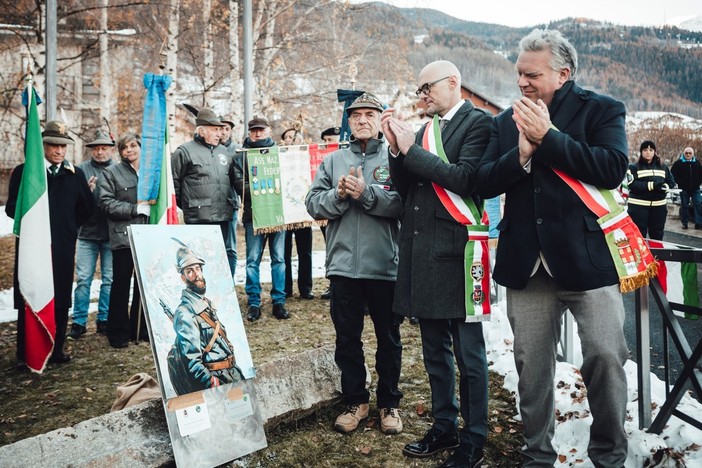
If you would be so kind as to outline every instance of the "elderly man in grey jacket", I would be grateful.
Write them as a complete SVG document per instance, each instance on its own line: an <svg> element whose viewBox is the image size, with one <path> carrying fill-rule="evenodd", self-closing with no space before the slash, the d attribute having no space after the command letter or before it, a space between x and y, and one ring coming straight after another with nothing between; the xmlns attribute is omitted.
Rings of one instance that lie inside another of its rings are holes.
<svg viewBox="0 0 702 468"><path fill-rule="evenodd" d="M346 409L336 420L334 428L343 433L352 432L369 413L369 393L365 386L366 374L361 336L364 322L364 309L367 304L377 340L376 369L378 374L377 401L380 414L381 431L386 434L396 434L402 431L402 422L398 412L399 402L402 396L398 387L402 349L399 331L400 318L391 312L398 261L398 247L399 219L402 213L402 203L390 180L387 156L388 149L380 129L380 117L383 107L375 96L365 93L356 99L347 109L352 136L350 146L329 154L320 166L306 200L307 211L314 219L328 219L326 238L327 255L326 268L331 287L331 316L336 332L335 360L341 371L341 383Z"/></svg>
<svg viewBox="0 0 702 468"><path fill-rule="evenodd" d="M235 202L231 186L230 171L232 170L233 156L225 147L220 144L221 129L225 124L209 109L201 109L196 118L196 133L193 140L185 143L177 148L171 157L172 172L177 205L183 210L185 224L215 224L220 226L225 244L229 239L229 223L232 218Z"/></svg>

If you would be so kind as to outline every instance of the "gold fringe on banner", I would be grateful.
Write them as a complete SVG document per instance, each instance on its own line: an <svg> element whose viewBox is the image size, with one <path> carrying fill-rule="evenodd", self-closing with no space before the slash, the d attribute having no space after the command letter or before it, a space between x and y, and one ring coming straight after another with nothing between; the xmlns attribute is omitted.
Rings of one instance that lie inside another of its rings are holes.
<svg viewBox="0 0 702 468"><path fill-rule="evenodd" d="M299 229L304 228L317 226L319 227L326 226L329 220L317 220L313 221L308 221L292 223L282 225L265 227L253 230L255 235L260 235L278 232L282 231Z"/></svg>
<svg viewBox="0 0 702 468"><path fill-rule="evenodd" d="M657 276L658 272L658 262L654 261L646 267L646 270L634 275L628 276L620 279L620 291L623 293L631 292L648 285L651 279Z"/></svg>

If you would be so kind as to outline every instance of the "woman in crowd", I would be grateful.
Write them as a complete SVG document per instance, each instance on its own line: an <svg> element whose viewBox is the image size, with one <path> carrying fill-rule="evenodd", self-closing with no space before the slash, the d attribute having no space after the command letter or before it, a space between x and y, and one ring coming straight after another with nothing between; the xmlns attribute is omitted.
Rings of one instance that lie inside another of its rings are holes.
<svg viewBox="0 0 702 468"><path fill-rule="evenodd" d="M667 213L666 200L667 191L675 186L675 181L668 168L664 166L656 152L656 147L653 141L644 141L640 147L640 156L636 163L629 166L628 176L629 185L628 212L643 236L652 239L662 240Z"/></svg>
<svg viewBox="0 0 702 468"><path fill-rule="evenodd" d="M133 133L127 133L119 139L117 146L122 162L113 165L104 171L104 175L98 180L98 206L107 214L110 237L110 245L113 255L113 282L109 305L107 334L111 346L115 348L126 348L130 339L149 340L143 312L140 307L140 292L134 272L134 266L126 227L132 224L147 224L151 205L137 202L137 187L141 145L140 137ZM129 288L134 276L134 284L131 308L129 308ZM141 325L137 331L139 316Z"/></svg>

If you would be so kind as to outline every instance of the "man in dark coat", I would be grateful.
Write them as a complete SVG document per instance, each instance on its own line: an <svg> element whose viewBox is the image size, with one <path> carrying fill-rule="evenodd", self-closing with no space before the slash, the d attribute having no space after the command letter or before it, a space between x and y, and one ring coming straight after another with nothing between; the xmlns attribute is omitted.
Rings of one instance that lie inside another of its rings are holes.
<svg viewBox="0 0 702 468"><path fill-rule="evenodd" d="M680 196L681 205L680 212L681 221L683 229L688 229L689 214L690 203L692 203L694 211L694 219L695 229L702 229L702 195L700 191L700 186L702 183L702 164L695 158L693 147L685 147L678 160L675 161L671 169L672 174L679 189L681 189Z"/></svg>
<svg viewBox="0 0 702 468"><path fill-rule="evenodd" d="M488 142L491 120L488 113L475 107L461 98L461 76L456 66L447 60L429 63L419 74L417 96L425 102L429 116L438 115L444 123L441 138L448 163L421 146L425 131L432 131L431 122L414 135L411 126L392 117L393 109L385 110L383 117L383 130L390 145L390 174L403 199L404 213L400 237L399 266L393 308L396 313L418 318L421 331L424 362L431 383L434 423L423 439L406 445L402 453L412 457L426 457L441 450L458 447L442 467L477 466L482 462L487 429L488 374L481 316L467 316L465 305L466 290L464 256L467 239L466 227L454 219L442 203L433 186L433 182L463 197L472 196L476 206L481 206L480 200L475 194L475 170ZM458 435L459 405L455 395L455 379L454 354L460 371L460 411L465 424Z"/></svg>
<svg viewBox="0 0 702 468"><path fill-rule="evenodd" d="M625 128L625 106L611 98L580 88L574 81L577 68L577 53L572 45L556 30L535 30L521 40L516 67L522 97L495 119L488 148L478 168L477 179L479 193L486 198L506 193L504 216L497 228L500 232L494 276L496 282L507 287L507 313L514 335L514 356L519 378L520 412L524 427L523 466L553 466L558 456L552 444L555 426L554 401L554 381L556 352L563 312L569 308L577 321L584 357L581 369L593 418L588 449L590 460L597 467L623 466L627 456L627 442L624 426L627 398L627 381L623 366L629 356L623 329L625 314L614 263L596 216L554 170L559 170L577 180L605 190L617 189L626 174L628 149Z"/></svg>
<svg viewBox="0 0 702 468"><path fill-rule="evenodd" d="M68 319L68 311L71 306L71 296L74 272L74 262L78 228L89 219L95 208L95 203L83 172L65 159L68 144L73 144L73 140L68 134L66 123L59 121L48 121L42 134L47 173L50 225L56 332L54 349L49 362L60 364L70 362L70 356L63 353ZM24 301L20 294L17 276L17 259L16 257L14 281L14 305L18 312L17 341L17 368L24 368L25 345L32 345L24 341ZM14 219L16 206L24 164L20 164L13 171L10 179L8 200L5 209L8 216Z"/></svg>

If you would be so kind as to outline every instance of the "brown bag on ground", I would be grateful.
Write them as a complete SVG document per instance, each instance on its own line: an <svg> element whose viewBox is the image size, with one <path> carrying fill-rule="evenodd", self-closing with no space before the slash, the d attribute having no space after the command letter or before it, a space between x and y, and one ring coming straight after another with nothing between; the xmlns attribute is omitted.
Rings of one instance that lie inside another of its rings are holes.
<svg viewBox="0 0 702 468"><path fill-rule="evenodd" d="M109 411L113 412L121 410L130 406L136 405L152 399L157 399L161 397L161 392L157 382L153 377L145 373L139 373L134 375L124 384L117 387L117 398Z"/></svg>

